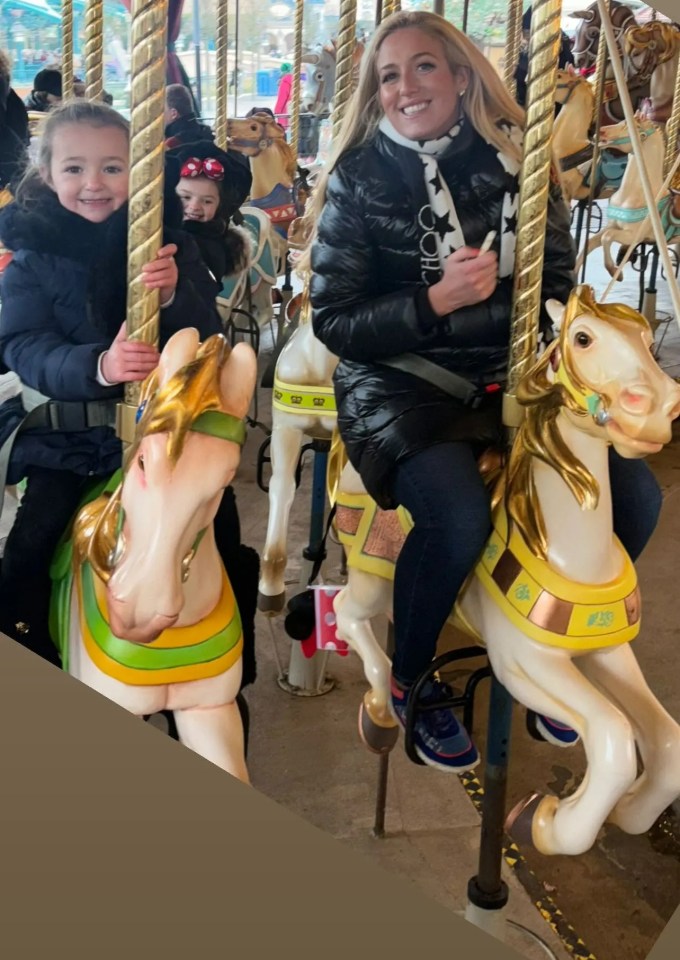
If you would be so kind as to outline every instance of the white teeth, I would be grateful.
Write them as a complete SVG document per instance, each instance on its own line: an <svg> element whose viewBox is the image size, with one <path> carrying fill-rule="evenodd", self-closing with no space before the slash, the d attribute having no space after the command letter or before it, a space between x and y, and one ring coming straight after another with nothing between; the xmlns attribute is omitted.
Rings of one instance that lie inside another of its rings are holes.
<svg viewBox="0 0 680 960"><path fill-rule="evenodd" d="M403 108L402 111L406 116L411 116L421 112L429 105L425 102L417 104L408 106Z"/></svg>

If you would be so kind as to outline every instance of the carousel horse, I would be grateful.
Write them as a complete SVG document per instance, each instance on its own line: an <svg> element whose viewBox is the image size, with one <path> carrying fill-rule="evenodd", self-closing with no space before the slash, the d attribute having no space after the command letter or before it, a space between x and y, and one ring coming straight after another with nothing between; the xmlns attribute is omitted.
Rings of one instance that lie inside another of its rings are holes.
<svg viewBox="0 0 680 960"><path fill-rule="evenodd" d="M553 150L560 163L560 179L565 199L568 204L575 200L582 200L589 197L593 150L593 145L589 135L593 122L595 96L592 84L583 77L570 70L557 70L556 101L562 107L554 123L553 138ZM602 199L610 196L620 185L628 158L626 153L610 151L600 151L598 158L595 198Z"/></svg>
<svg viewBox="0 0 680 960"><path fill-rule="evenodd" d="M566 799L535 794L512 811L506 823L515 838L528 838L541 853L576 855L589 850L606 818L633 835L645 832L680 793L680 726L664 709L647 686L630 644L640 628L640 599L635 568L613 532L608 447L631 459L659 451L671 438L672 422L680 413L680 387L659 368L650 351L652 336L645 317L625 305L596 304L590 286L575 287L565 308L553 300L546 306L560 333L519 385L518 396L526 412L492 500L493 532L461 592L451 620L486 647L494 674L518 702L575 730L583 741L589 769L577 790ZM341 474L337 497L337 529L347 551L349 582L334 600L338 637L359 653L370 688L360 707L360 733L365 743L379 753L393 746L398 726L390 707L390 661L374 637L370 618L390 612L395 560L412 522L404 511L381 511L366 493L357 473L348 464ZM645 771L638 777L636 745Z"/></svg>
<svg viewBox="0 0 680 960"><path fill-rule="evenodd" d="M217 298L217 304L224 326L228 324L234 310L238 308L249 313L260 327L273 321L272 287L276 285L279 267L278 260L278 245L274 239L272 224L266 213L254 206L245 205L240 211L243 218L242 227L249 233L251 240L250 266L241 272L223 279L221 290Z"/></svg>
<svg viewBox="0 0 680 960"><path fill-rule="evenodd" d="M334 95L337 63L337 41L334 37L330 43L323 45L319 51L303 51L302 62L314 66L315 70L309 71L301 90L301 111L319 116L330 114L332 101ZM358 78L359 66L364 50L363 42L357 40L352 54L352 64L354 83Z"/></svg>
<svg viewBox="0 0 680 960"><path fill-rule="evenodd" d="M585 10L574 12L571 16L582 21L576 31L572 50L576 67L586 76L593 76L600 39L601 23L599 9L596 2ZM615 81L608 61L600 120L601 125L619 122L624 116ZM612 0L610 7L610 16L617 44L622 57L624 56L624 33L628 28L637 26L637 22L631 8L617 0ZM650 78L631 75L628 79L629 92L634 103L638 103L650 96Z"/></svg>
<svg viewBox="0 0 680 960"><path fill-rule="evenodd" d="M297 327L279 355L274 376L270 452L272 473L269 485L269 515L265 547L262 554L259 590L259 606L262 611L279 612L285 603L285 587L284 574L287 562L287 528L296 488L295 475L304 436L321 440L330 440L337 418L332 377L338 361L314 335L310 319L307 290L299 298L300 319ZM298 297L288 304L291 311L298 307Z"/></svg>
<svg viewBox="0 0 680 960"><path fill-rule="evenodd" d="M593 250L603 246L605 267L612 277L617 273L611 250L613 242L625 247L641 243L654 243L655 239L649 217L640 176L638 158L632 153L633 147L627 132L626 121L600 129L600 143L605 148L615 142L617 147L630 155L620 187L610 198L606 213L607 221L605 227L591 238L577 259L576 270L580 269L584 257ZM663 183L663 170L665 143L660 127L636 115L636 120L642 145L642 160L647 172L654 196L658 196ZM667 244L675 244L680 237L680 220L675 216L666 191L658 203Z"/></svg>
<svg viewBox="0 0 680 960"><path fill-rule="evenodd" d="M125 468L91 494L75 517L71 538L61 544L52 566L51 630L60 652L63 670L140 718L166 709L173 712L180 739L185 745L239 779L248 783L242 722L236 701L242 674L242 636L240 615L214 539L213 521L224 490L237 470L245 435L244 418L255 390L256 358L250 346L241 343L232 350L220 334L200 345L197 330L189 328L177 332L163 349L157 370L143 383L135 436Z"/></svg>
<svg viewBox="0 0 680 960"><path fill-rule="evenodd" d="M271 220L278 246L279 265L278 274L284 273L288 229L296 215L293 193L293 185L297 172L297 162L292 150L286 139L284 129L268 114L263 112L244 119L228 119L227 124L228 146L249 158L253 178L249 204L265 211Z"/></svg>
<svg viewBox="0 0 680 960"><path fill-rule="evenodd" d="M623 39L624 59L627 78L637 77L650 80L650 100L642 105L642 113L648 119L657 123L665 124L671 115L680 48L680 30L673 24L654 21L642 25L630 26L625 30Z"/></svg>

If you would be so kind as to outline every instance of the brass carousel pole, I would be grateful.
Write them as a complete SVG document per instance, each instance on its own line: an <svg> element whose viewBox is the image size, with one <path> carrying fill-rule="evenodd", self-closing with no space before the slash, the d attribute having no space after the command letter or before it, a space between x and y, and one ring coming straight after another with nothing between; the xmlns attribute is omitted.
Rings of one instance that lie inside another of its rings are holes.
<svg viewBox="0 0 680 960"><path fill-rule="evenodd" d="M522 28L523 0L509 0L504 61L504 83L513 99L516 95L515 72L517 68L522 40Z"/></svg>
<svg viewBox="0 0 680 960"><path fill-rule="evenodd" d="M680 128L680 67L676 74L671 116L666 125L665 131L666 137L666 149L664 163L664 175L667 175L675 160L679 148L678 135Z"/></svg>
<svg viewBox="0 0 680 960"><path fill-rule="evenodd" d="M131 97L130 176L128 227L128 290L126 328L129 339L152 344L158 344L160 307L158 290L148 290L141 281L142 266L153 259L162 245L163 224L164 154L164 114L168 5L167 0L132 0L131 42L132 46L131 68L132 84ZM134 436L135 416L141 389L141 383L127 383L125 389L125 403L118 407L117 433L125 445L131 443Z"/></svg>
<svg viewBox="0 0 680 960"><path fill-rule="evenodd" d="M607 69L607 46L601 29L596 62L594 80L595 94L594 115L593 153L590 171L589 195L587 201L586 234L586 246L584 253L581 276L581 281L585 281L587 257L587 244L590 233L590 227L597 183L597 170L600 154L599 135ZM583 202L579 202L579 219L576 236L578 245L580 245L581 231L583 216ZM610 9L609 1L606 8Z"/></svg>
<svg viewBox="0 0 680 960"><path fill-rule="evenodd" d="M61 63L62 83L62 97L64 101L71 99L74 91L73 52L73 31L74 27L73 18L73 0L62 0L61 9L62 51Z"/></svg>
<svg viewBox="0 0 680 960"><path fill-rule="evenodd" d="M400 0L383 0L381 11L381 20L385 19L393 13L399 11L401 8Z"/></svg>
<svg viewBox="0 0 680 960"><path fill-rule="evenodd" d="M304 7L304 0L296 0L294 24L294 53L293 78L291 100L290 135L290 144L296 159L299 154L300 126L300 96L302 65L303 33Z"/></svg>
<svg viewBox="0 0 680 960"><path fill-rule="evenodd" d="M86 98L92 100L101 100L103 93L103 0L88 0L85 18L85 28Z"/></svg>
<svg viewBox="0 0 680 960"><path fill-rule="evenodd" d="M352 94L353 80L353 58L356 41L356 0L340 0L340 8L337 53L337 63L332 120L332 131L333 139L337 139L347 104Z"/></svg>
<svg viewBox="0 0 680 960"><path fill-rule="evenodd" d="M228 50L228 0L217 0L216 43L216 112L214 130L216 144L225 151L227 147L227 117L228 73L227 58Z"/></svg>
<svg viewBox="0 0 680 960"><path fill-rule="evenodd" d="M532 6L523 162L521 168L508 380L503 407L503 418L511 440L521 421L521 410L516 399L517 385L536 360L550 173L556 77L560 39L561 0L536 0ZM466 919L502 940L505 932L505 911L509 889L501 877L508 763L513 700L506 689L492 676L485 765L481 836L478 872L469 882Z"/></svg>

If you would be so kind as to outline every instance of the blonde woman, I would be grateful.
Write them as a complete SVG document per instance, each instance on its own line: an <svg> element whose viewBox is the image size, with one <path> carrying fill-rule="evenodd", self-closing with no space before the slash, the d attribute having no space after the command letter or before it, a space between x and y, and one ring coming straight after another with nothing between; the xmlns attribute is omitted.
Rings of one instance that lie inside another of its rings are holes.
<svg viewBox="0 0 680 960"><path fill-rule="evenodd" d="M350 460L381 508L407 507L415 522L397 563L394 590L395 653L393 660L392 707L403 724L410 687L432 660L440 633L461 586L485 544L490 528L489 497L476 465L476 452L500 437L500 400L508 359L523 112L509 96L495 70L467 38L443 18L427 12L399 12L381 23L363 57L359 82L326 175L317 191L311 216L316 224L309 251L314 332L340 360L335 377L339 428ZM615 519L625 521L616 530L633 556L638 554L655 526L660 502L659 488L645 465L618 460L612 471L615 483ZM474 767L479 759L476 748L449 708L420 712L415 729L415 751L428 764L454 773ZM542 297L565 301L573 284L574 254L567 211L555 176L548 201ZM573 743L577 736L546 718L538 718L540 734L560 744ZM423 700L438 703L451 692L436 680L425 688ZM630 521L631 494L640 512Z"/></svg>

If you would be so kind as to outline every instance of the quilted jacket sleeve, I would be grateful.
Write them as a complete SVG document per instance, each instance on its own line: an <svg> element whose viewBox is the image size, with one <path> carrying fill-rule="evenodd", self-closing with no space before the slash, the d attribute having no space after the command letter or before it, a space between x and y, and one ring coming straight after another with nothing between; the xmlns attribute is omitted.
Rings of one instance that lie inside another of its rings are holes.
<svg viewBox="0 0 680 960"><path fill-rule="evenodd" d="M570 214L559 187L553 182L549 192L541 297L542 305L547 300L553 298L565 304L576 281L574 270L576 256L574 243L570 230ZM541 320L545 325L551 323L543 306Z"/></svg>
<svg viewBox="0 0 680 960"><path fill-rule="evenodd" d="M173 303L161 311L161 330L160 343L161 349L172 335L179 330L189 326L197 327L202 341L221 331L221 321L215 304L216 286L200 254L199 248L193 238L182 232L182 235L173 234L169 241L177 243L178 251L175 257L179 274L179 278Z"/></svg>
<svg viewBox="0 0 680 960"><path fill-rule="evenodd" d="M375 294L378 266L374 240L368 235L362 211L361 187L352 155L348 155L336 167L328 180L326 201L318 223L317 237L312 249L312 277L310 289L313 331L333 354L343 359L359 362L370 362L397 355L426 345L435 332L427 334L419 323L416 300L421 285L404 286L397 291L382 295Z"/></svg>
<svg viewBox="0 0 680 960"><path fill-rule="evenodd" d="M5 365L19 376L23 383L56 400L69 401L82 401L114 396L121 391L99 385L96 379L98 356L109 344L105 342L75 345L64 336L59 327L52 303L40 280L39 264L30 256L12 259L2 278L2 308L0 314L0 354Z"/></svg>

